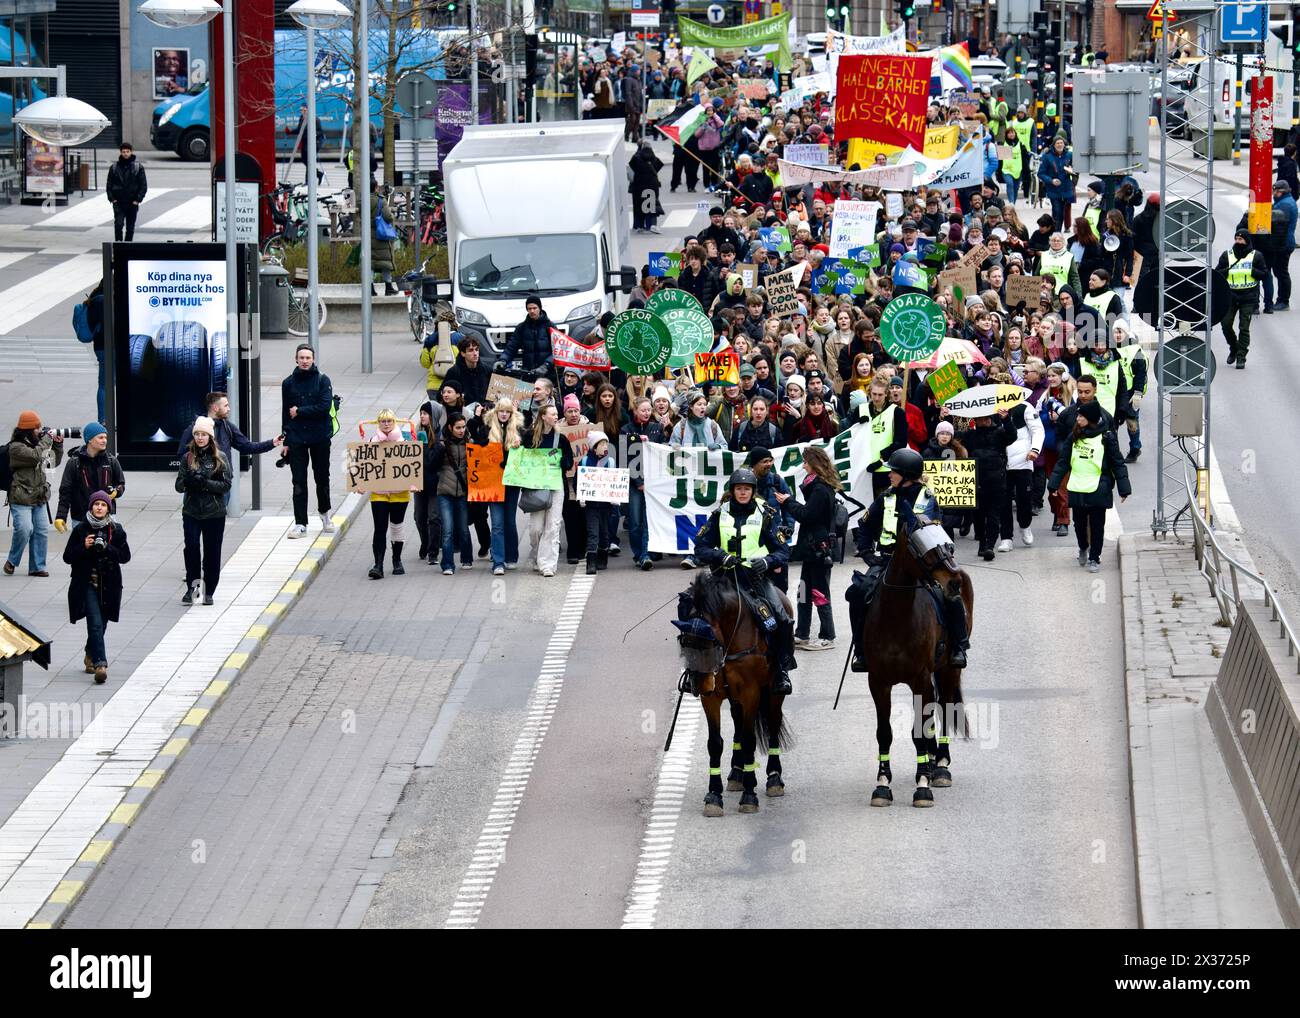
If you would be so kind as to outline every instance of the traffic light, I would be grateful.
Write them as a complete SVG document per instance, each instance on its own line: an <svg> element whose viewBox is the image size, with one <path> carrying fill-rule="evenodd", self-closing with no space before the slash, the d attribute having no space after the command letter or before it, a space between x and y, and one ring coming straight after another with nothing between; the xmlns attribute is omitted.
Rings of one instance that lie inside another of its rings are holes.
<svg viewBox="0 0 1300 1018"><path fill-rule="evenodd" d="M897 0L897 11L900 17L905 20L909 20L915 16L915 5L914 0Z"/></svg>
<svg viewBox="0 0 1300 1018"><path fill-rule="evenodd" d="M449 19L450 20L454 21L458 8L458 4L457 0L448 0L446 7L446 12Z"/></svg>
<svg viewBox="0 0 1300 1018"><path fill-rule="evenodd" d="M1291 34L1291 46L1293 55L1300 56L1300 11L1296 11L1293 15Z"/></svg>

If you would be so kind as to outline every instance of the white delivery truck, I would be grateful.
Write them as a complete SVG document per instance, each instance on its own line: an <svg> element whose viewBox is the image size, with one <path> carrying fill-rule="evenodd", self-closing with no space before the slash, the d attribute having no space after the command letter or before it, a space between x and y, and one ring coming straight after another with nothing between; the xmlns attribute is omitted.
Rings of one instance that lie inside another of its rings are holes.
<svg viewBox="0 0 1300 1018"><path fill-rule="evenodd" d="M443 163L454 312L463 331L481 337L496 354L525 315L525 297L537 293L553 326L579 340L588 336L606 311L617 311L616 294L629 292L637 282L635 269L626 265L631 215L622 121L469 126Z"/></svg>

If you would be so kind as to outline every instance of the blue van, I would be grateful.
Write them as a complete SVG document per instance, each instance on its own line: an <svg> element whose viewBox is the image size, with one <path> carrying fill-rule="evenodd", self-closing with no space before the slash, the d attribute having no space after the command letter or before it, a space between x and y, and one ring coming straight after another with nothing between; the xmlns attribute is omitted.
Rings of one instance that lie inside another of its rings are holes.
<svg viewBox="0 0 1300 1018"><path fill-rule="evenodd" d="M338 54L351 50L351 31L344 29L316 33L317 114L328 151L344 147L351 116L349 103L354 78L350 67ZM177 152L183 160L202 161L209 160L211 112L207 84L191 86L190 94L168 98L154 108L150 133L150 142L156 149ZM302 30L276 30L275 35L276 58L275 109L277 153L292 153L297 140L297 128L306 100L306 40ZM401 33L410 37L400 40L400 68L418 67L437 81L447 77L440 56L446 46L468 34L463 30L430 30ZM371 32L371 87L381 91L388 44L388 29ZM382 108L380 98L372 95L370 115L374 131L382 130Z"/></svg>

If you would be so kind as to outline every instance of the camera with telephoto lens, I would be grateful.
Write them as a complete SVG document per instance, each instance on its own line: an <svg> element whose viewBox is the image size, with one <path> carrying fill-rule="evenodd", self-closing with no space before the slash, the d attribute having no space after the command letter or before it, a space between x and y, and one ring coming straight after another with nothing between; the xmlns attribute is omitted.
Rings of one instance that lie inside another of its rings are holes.
<svg viewBox="0 0 1300 1018"><path fill-rule="evenodd" d="M69 428L42 428L40 434L46 436L53 438L82 438L82 432L80 428L73 427Z"/></svg>

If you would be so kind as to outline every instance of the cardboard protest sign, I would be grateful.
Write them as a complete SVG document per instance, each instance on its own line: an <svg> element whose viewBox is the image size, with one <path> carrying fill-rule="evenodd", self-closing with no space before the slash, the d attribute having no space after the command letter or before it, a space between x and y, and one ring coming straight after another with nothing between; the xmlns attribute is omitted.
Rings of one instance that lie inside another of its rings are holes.
<svg viewBox="0 0 1300 1018"><path fill-rule="evenodd" d="M758 285L758 268L756 264L750 263L740 263L735 266L737 271L741 274L743 286L747 293Z"/></svg>
<svg viewBox="0 0 1300 1018"><path fill-rule="evenodd" d="M499 399L504 397L517 403L522 400L531 399L534 385L508 375L492 373L484 402L489 406L494 406Z"/></svg>
<svg viewBox="0 0 1300 1018"><path fill-rule="evenodd" d="M659 252L651 252L648 256L648 264L651 276L668 276L674 278L679 278L682 265L682 255L678 252L665 253Z"/></svg>
<svg viewBox="0 0 1300 1018"><path fill-rule="evenodd" d="M954 293L963 299L977 294L977 274L974 267L962 265L954 268L941 271L938 275L938 289L941 294L945 288L950 286L954 288ZM955 293L960 288L960 295Z"/></svg>
<svg viewBox="0 0 1300 1018"><path fill-rule="evenodd" d="M805 144L801 145L785 145L783 158L793 163L809 166L825 166L829 164L829 147L825 144Z"/></svg>
<svg viewBox="0 0 1300 1018"><path fill-rule="evenodd" d="M490 443L486 445L476 445L469 442L466 446L467 463L468 493L467 501L474 503L503 502L505 497L502 460L503 449L501 443Z"/></svg>
<svg viewBox="0 0 1300 1018"><path fill-rule="evenodd" d="M556 430L567 438L570 444L575 461L587 453L589 447L587 436L594 426L588 423L573 425L568 425L561 422L556 426Z"/></svg>
<svg viewBox="0 0 1300 1018"><path fill-rule="evenodd" d="M1009 410L1027 399L1030 390L1019 386L1002 384L987 384L968 389L948 399L944 404L952 415L967 417L980 417L991 416L1002 410Z"/></svg>
<svg viewBox="0 0 1300 1018"><path fill-rule="evenodd" d="M925 133L924 155L928 158L935 159L949 158L955 154L958 141L958 129L956 125L930 127Z"/></svg>
<svg viewBox="0 0 1300 1018"><path fill-rule="evenodd" d="M849 257L851 249L869 244L875 240L877 219L881 206L879 202L841 199L836 202L831 224L830 256L836 258Z"/></svg>
<svg viewBox="0 0 1300 1018"><path fill-rule="evenodd" d="M1029 307L1037 307L1040 302L1044 280L1037 276L1012 275L1007 277L1005 291L1006 301L1008 308L1014 308L1023 302Z"/></svg>
<svg viewBox="0 0 1300 1018"><path fill-rule="evenodd" d="M715 353L706 352L694 354L693 378L696 384L721 383L725 385L739 385L739 356L735 350L729 348Z"/></svg>
<svg viewBox="0 0 1300 1018"><path fill-rule="evenodd" d="M901 194L890 192L885 195L886 201L886 212L890 219L897 220L903 215L904 207Z"/></svg>
<svg viewBox="0 0 1300 1018"><path fill-rule="evenodd" d="M579 465L577 472L577 496L580 501L620 504L629 502L630 472L629 468L605 468Z"/></svg>
<svg viewBox="0 0 1300 1018"><path fill-rule="evenodd" d="M932 57L894 55L842 55L837 70L837 94L835 114L836 139L861 138L920 150L924 150Z"/></svg>
<svg viewBox="0 0 1300 1018"><path fill-rule="evenodd" d="M789 268L767 276L765 282L766 292L772 315L782 318L791 317L798 309L797 288L803 276L804 263L798 263Z"/></svg>
<svg viewBox="0 0 1300 1018"><path fill-rule="evenodd" d="M657 120L672 113L676 108L676 100L670 99L651 99L647 101L646 118L647 122Z"/></svg>
<svg viewBox="0 0 1300 1018"><path fill-rule="evenodd" d="M965 379L955 362L949 361L938 368L928 373L925 380L933 393L937 402L941 404L950 397L966 389Z"/></svg>
<svg viewBox="0 0 1300 1018"><path fill-rule="evenodd" d="M562 453L560 449L534 449L518 448L511 451L503 476L503 482L508 485L534 489L563 490L562 465Z"/></svg>
<svg viewBox="0 0 1300 1018"><path fill-rule="evenodd" d="M1001 163L1011 159L1012 146L1001 144L996 146L997 157Z"/></svg>
<svg viewBox="0 0 1300 1018"><path fill-rule="evenodd" d="M761 101L766 100L769 94L769 79L736 79L736 86L740 93L749 99Z"/></svg>
<svg viewBox="0 0 1300 1018"><path fill-rule="evenodd" d="M989 255L989 249L983 244L979 244L964 254L961 263L964 266L972 266L978 269L980 265Z"/></svg>
<svg viewBox="0 0 1300 1018"><path fill-rule="evenodd" d="M377 442L350 442L347 446L347 479L349 492L391 494L405 492L422 487L423 482L424 444L418 441L381 441Z"/></svg>
<svg viewBox="0 0 1300 1018"><path fill-rule="evenodd" d="M941 508L976 508L976 463L973 459L958 460L923 460L923 481L933 493Z"/></svg>

